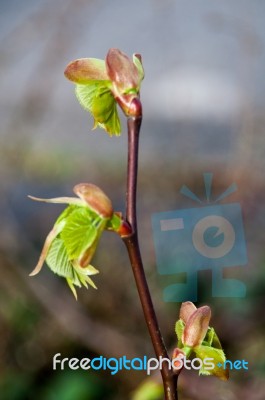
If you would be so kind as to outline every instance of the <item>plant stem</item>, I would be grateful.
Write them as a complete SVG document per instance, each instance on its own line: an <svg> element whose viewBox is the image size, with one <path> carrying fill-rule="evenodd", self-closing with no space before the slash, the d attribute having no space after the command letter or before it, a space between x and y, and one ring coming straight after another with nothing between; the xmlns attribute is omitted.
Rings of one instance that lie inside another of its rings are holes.
<svg viewBox="0 0 265 400"><path fill-rule="evenodd" d="M132 235L122 238L127 248L142 307L146 322L155 352L157 358L169 358L160 330L146 279L141 256L138 239L136 202L137 188L138 159L139 137L142 117L130 117L127 122L128 126L128 164L127 187L126 210L126 216L127 222L131 225L132 231ZM167 362L163 362L161 374L162 376L165 394L165 400L177 400L177 376L173 374L169 367Z"/></svg>

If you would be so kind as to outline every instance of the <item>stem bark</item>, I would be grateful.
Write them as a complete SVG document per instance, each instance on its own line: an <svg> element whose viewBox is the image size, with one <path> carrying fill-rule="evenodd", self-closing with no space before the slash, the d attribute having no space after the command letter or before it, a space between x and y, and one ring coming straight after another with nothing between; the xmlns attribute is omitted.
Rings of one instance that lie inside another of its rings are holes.
<svg viewBox="0 0 265 400"><path fill-rule="evenodd" d="M137 186L138 164L139 139L142 117L129 117L127 121L128 131L128 160L127 183L126 206L126 219L132 229L132 234L123 238L125 244L127 249L131 264L142 307L145 319L147 325L154 349L157 358L169 358L160 330L152 301L143 266L138 239L137 220L137 211L136 207L137 201ZM177 376L173 374L169 367L167 362L163 362L161 372L164 388L165 396L165 400L177 400Z"/></svg>

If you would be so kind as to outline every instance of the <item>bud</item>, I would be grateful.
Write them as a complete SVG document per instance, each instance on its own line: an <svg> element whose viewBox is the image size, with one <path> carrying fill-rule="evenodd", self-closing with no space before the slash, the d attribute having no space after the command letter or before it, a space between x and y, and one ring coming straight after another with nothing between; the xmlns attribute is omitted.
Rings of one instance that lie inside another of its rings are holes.
<svg viewBox="0 0 265 400"><path fill-rule="evenodd" d="M183 367L184 365L183 362L181 367L181 362L180 360L185 358L186 355L185 354L181 349L177 348L176 347L173 351L172 359L173 363L172 362L173 371L174 369L178 374Z"/></svg>
<svg viewBox="0 0 265 400"><path fill-rule="evenodd" d="M107 74L109 78L115 86L118 93L122 94L127 92L131 89L138 90L139 86L139 76L137 68L131 59L124 53L118 49L111 48L108 52L106 59L106 66Z"/></svg>
<svg viewBox="0 0 265 400"><path fill-rule="evenodd" d="M118 49L110 49L106 58L106 67L108 76L112 83L112 92L116 100L122 109L126 116L130 116L137 117L142 116L142 108L140 100L138 96L141 81L144 76L140 55L136 53L133 57L133 60L129 59L127 55L122 52Z"/></svg>
<svg viewBox="0 0 265 400"><path fill-rule="evenodd" d="M42 199L30 196L33 200L42 201L50 203L67 204L69 205L60 215L57 219L53 228L46 238L39 260L31 275L36 275L41 269L45 261L50 269L56 274L65 278L76 299L77 297L75 286L79 287L84 286L88 289L88 285L96 287L90 276L98 273L98 270L93 267L90 262L96 250L100 238L104 229L108 229L107 225L120 227L121 223L120 218L114 216L111 201L102 190L93 184L82 183L75 186L73 190L80 198L62 197L47 199Z"/></svg>
<svg viewBox="0 0 265 400"><path fill-rule="evenodd" d="M92 81L99 80L108 80L108 76L107 74L104 60L97 59L93 58L84 58L78 59L73 61L68 64L65 70L64 74L66 78L75 83L80 84L88 84Z"/></svg>
<svg viewBox="0 0 265 400"><path fill-rule="evenodd" d="M192 302L188 301L181 304L181 305L179 318L182 319L185 324L186 324L189 318L197 309L197 308Z"/></svg>
<svg viewBox="0 0 265 400"><path fill-rule="evenodd" d="M121 238L124 238L132 235L132 230L131 226L127 221L123 220L122 221L120 228L115 232L119 234Z"/></svg>
<svg viewBox="0 0 265 400"><path fill-rule="evenodd" d="M82 107L87 111L91 113L94 119L94 128L99 127L103 129L112 136L113 134L119 135L121 131L121 126L116 104L117 102L127 117L142 117L142 106L139 98L140 84L144 77L144 71L140 55L135 53L131 59L119 49L111 48L108 53L105 61L93 58L84 58L75 60L69 63L64 71L65 77L76 84L76 96Z"/></svg>
<svg viewBox="0 0 265 400"><path fill-rule="evenodd" d="M110 200L100 188L93 184L86 183L82 183L76 185L73 190L75 194L88 204L91 209L104 218L109 218L112 216L113 212L112 204Z"/></svg>
<svg viewBox="0 0 265 400"><path fill-rule="evenodd" d="M202 342L205 336L209 326L209 322L211 317L211 312L210 307L204 306L199 308L190 315L186 323L182 337L182 341L185 346L194 347L199 346Z"/></svg>
<svg viewBox="0 0 265 400"><path fill-rule="evenodd" d="M117 97L116 98L117 103L119 104L125 114L126 115L132 117L141 117L142 115L142 107L140 99L134 94L127 94L129 95L124 95Z"/></svg>

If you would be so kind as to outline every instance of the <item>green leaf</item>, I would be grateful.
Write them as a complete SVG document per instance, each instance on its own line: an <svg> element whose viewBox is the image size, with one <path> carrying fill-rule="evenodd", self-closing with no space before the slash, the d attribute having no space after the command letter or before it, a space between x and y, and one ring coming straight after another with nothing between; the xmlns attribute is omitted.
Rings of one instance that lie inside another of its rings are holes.
<svg viewBox="0 0 265 400"><path fill-rule="evenodd" d="M175 332L177 336L178 340L178 346L176 347L181 348L183 347L182 338L183 333L185 326L184 322L180 319L176 322L175 327Z"/></svg>
<svg viewBox="0 0 265 400"><path fill-rule="evenodd" d="M77 265L73 264L74 267L73 274L74 275L72 279L71 278L67 278L67 282L75 298L77 299L77 294L74 285L79 287L84 286L88 289L88 284L91 286L95 289L97 289L96 285L94 283L90 277L87 275L94 275L98 273L99 271L95 269L92 265L88 265L86 268L82 268Z"/></svg>
<svg viewBox="0 0 265 400"><path fill-rule="evenodd" d="M193 351L193 348L192 348L188 346L184 346L180 349L184 352L182 353L185 353L187 359L190 357Z"/></svg>
<svg viewBox="0 0 265 400"><path fill-rule="evenodd" d="M214 329L210 327L208 327L208 329L202 344L207 345L211 347L213 347L212 344L213 339L214 335Z"/></svg>
<svg viewBox="0 0 265 400"><path fill-rule="evenodd" d="M74 279L74 272L72 264L69 260L63 240L59 238L56 238L52 243L47 256L46 258L46 262L50 269L56 274L63 277L71 279Z"/></svg>
<svg viewBox="0 0 265 400"><path fill-rule="evenodd" d="M69 260L68 256L63 240L57 237L53 242L47 255L46 262L50 269L56 274L65 278L66 278L68 284L76 299L77 299L77 294L74 286L82 287L82 285L88 288L88 284L96 289L96 287L93 281L88 275L94 275L100 272L91 265L85 268L82 268L76 265Z"/></svg>
<svg viewBox="0 0 265 400"><path fill-rule="evenodd" d="M203 366L199 371L200 376L201 375L213 375L223 380L227 380L229 376L229 374L228 370L223 368L226 358L224 353L222 349L218 349L211 347L203 345L202 345L195 347L193 350L198 358L199 358L203 361L207 358L211 358L214 365L214 369L207 369Z"/></svg>
<svg viewBox="0 0 265 400"><path fill-rule="evenodd" d="M213 331L213 335L212 344L211 343L212 347L213 347L217 349L222 349L222 346L218 337L214 329L212 327Z"/></svg>
<svg viewBox="0 0 265 400"><path fill-rule="evenodd" d="M103 120L107 120L113 108L113 104L115 101L108 86L108 81L93 81L90 83L85 85L81 85L77 84L75 89L76 95L80 103L84 109L92 113L95 119L100 118Z"/></svg>
<svg viewBox="0 0 265 400"><path fill-rule="evenodd" d="M133 55L133 62L135 65L138 71L139 79L139 85L140 87L140 83L144 78L144 71L143 66L141 62L138 57L134 54Z"/></svg>
<svg viewBox="0 0 265 400"><path fill-rule="evenodd" d="M77 259L83 254L85 250L92 246L99 236L102 230L102 223L105 224L105 220L98 216L93 215L89 209L80 207L74 210L67 218L66 223L61 233L61 237L64 242L68 256L70 260Z"/></svg>
<svg viewBox="0 0 265 400"><path fill-rule="evenodd" d="M57 226L61 221L66 220L73 211L75 211L75 210L80 208L79 206L71 205L64 209L64 210L59 216L56 221L54 226Z"/></svg>
<svg viewBox="0 0 265 400"><path fill-rule="evenodd" d="M109 81L95 81L85 85L76 85L76 95L79 101L83 108L91 113L94 118L94 125L93 129L98 126L106 130L110 135L114 134L119 135L121 130L119 117L117 110L116 102L109 88Z"/></svg>
<svg viewBox="0 0 265 400"><path fill-rule="evenodd" d="M116 103L114 98L111 92L108 87L102 85L98 85L97 90L96 89L92 104L92 111L93 115L96 119L98 122L102 123L108 120L110 117L113 111L113 109Z"/></svg>
<svg viewBox="0 0 265 400"><path fill-rule="evenodd" d="M95 289L97 289L96 285L94 283L91 278L87 277L89 276L82 275L78 275L78 278L81 284L87 288L88 288L88 287L87 283Z"/></svg>
<svg viewBox="0 0 265 400"><path fill-rule="evenodd" d="M207 333L203 342L203 344L204 344L217 349L222 349L222 347L219 339L214 329L215 328L209 327Z"/></svg>
<svg viewBox="0 0 265 400"><path fill-rule="evenodd" d="M116 104L115 102L112 111L109 118L103 123L95 121L94 127L93 129L97 127L98 126L103 129L112 136L113 135L119 136L121 132L121 126L119 117Z"/></svg>
<svg viewBox="0 0 265 400"><path fill-rule="evenodd" d="M66 278L66 280L70 289L72 292L76 300L77 300L77 294L76 290L74 286L73 280L69 278ZM81 286L79 285L78 285L79 287Z"/></svg>
<svg viewBox="0 0 265 400"><path fill-rule="evenodd" d="M114 213L111 218L107 221L106 228L114 231L118 231L122 224L122 218L121 216Z"/></svg>

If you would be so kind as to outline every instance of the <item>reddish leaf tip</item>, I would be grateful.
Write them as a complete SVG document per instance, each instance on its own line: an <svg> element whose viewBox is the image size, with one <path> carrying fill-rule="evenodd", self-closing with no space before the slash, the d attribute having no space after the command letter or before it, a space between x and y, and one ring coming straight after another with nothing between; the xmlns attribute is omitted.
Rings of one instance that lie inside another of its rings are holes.
<svg viewBox="0 0 265 400"><path fill-rule="evenodd" d="M103 60L92 58L84 58L78 59L73 61L68 64L64 72L65 77L71 81L75 83L81 84L85 84L91 81L96 80L108 80L108 77L106 71L105 65Z"/></svg>
<svg viewBox="0 0 265 400"><path fill-rule="evenodd" d="M184 329L182 340L184 344L190 347L195 347L201 344L206 334L211 316L211 310L209 306L203 306L194 311L188 319Z"/></svg>
<svg viewBox="0 0 265 400"><path fill-rule="evenodd" d="M189 318L197 309L197 308L192 302L188 301L181 304L180 313L179 317L182 319L185 324L186 324Z"/></svg>
<svg viewBox="0 0 265 400"><path fill-rule="evenodd" d="M83 200L96 212L100 215L105 218L109 218L112 216L113 212L112 204L110 200L100 188L95 185L86 183L80 183L75 186L73 190L75 194Z"/></svg>

